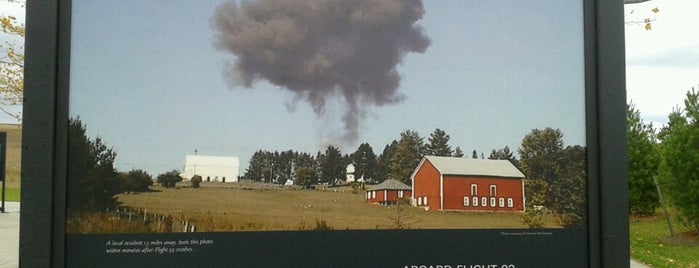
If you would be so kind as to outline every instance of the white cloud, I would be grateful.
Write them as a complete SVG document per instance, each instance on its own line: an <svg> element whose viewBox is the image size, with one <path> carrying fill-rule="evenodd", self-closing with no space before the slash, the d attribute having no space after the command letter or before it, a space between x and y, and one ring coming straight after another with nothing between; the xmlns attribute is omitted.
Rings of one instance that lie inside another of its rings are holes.
<svg viewBox="0 0 699 268"><path fill-rule="evenodd" d="M667 122L667 116L674 107L682 107L684 98L687 91L699 86L699 35L695 34L699 26L699 18L695 15L699 8L699 1L693 0L655 0L640 4L626 5L626 52L627 68L626 72L627 90L627 99L635 103L645 120L661 124ZM635 24L634 21L642 21L646 18L652 18L652 30L646 31L643 24ZM661 11L657 14L650 11L656 7Z"/></svg>

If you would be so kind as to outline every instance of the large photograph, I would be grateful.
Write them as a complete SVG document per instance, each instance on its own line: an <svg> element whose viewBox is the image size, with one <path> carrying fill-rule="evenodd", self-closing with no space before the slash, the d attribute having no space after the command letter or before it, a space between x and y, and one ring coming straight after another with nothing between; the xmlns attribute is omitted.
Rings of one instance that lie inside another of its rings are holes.
<svg viewBox="0 0 699 268"><path fill-rule="evenodd" d="M138 233L311 231L435 229L539 230L586 229L587 195L585 68L582 1L421 1L417 0L229 1L98 1L72 0L66 230L67 234L134 234Z"/></svg>

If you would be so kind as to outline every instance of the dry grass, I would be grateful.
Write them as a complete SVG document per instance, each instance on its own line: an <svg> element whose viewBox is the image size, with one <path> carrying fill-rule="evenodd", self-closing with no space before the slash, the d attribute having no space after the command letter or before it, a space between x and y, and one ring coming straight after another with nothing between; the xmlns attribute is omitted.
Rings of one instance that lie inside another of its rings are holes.
<svg viewBox="0 0 699 268"><path fill-rule="evenodd" d="M21 155L22 133L22 129L21 125L11 124L0 124L0 132L7 132L7 141L6 180L6 187L14 189L20 188Z"/></svg>
<svg viewBox="0 0 699 268"><path fill-rule="evenodd" d="M296 230L312 229L319 222L325 222L327 226L336 230L353 229L460 229L483 228L527 228L523 223L521 213L511 213L443 212L433 211L427 212L421 209L410 207L382 206L369 204L364 201L363 194L353 194L351 188L330 188L324 191L320 190L283 189L274 187L252 187L238 184L233 187L216 187L212 184L204 184L200 189L184 188L174 189L156 188L159 192L118 195L118 199L125 207L144 208L151 212L190 220L196 224L199 231ZM555 227L552 217L546 227Z"/></svg>

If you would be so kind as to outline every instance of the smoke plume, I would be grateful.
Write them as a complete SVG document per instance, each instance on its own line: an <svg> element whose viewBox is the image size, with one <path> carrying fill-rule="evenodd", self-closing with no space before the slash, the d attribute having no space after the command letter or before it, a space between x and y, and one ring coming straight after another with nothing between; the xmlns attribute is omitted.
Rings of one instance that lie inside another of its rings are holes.
<svg viewBox="0 0 699 268"><path fill-rule="evenodd" d="M249 89L257 80L265 80L294 93L297 99L307 101L318 116L323 115L326 102L329 98L339 94L347 105L342 117L345 131L343 138L345 142L357 142L359 123L369 106L381 106L400 102L405 97L398 92L401 78L396 68L407 52L424 53L431 42L416 22L422 18L424 11L421 0L319 0L307 1L285 0L259 0L255 1L244 1L239 4L232 0L218 7L212 19L212 26L216 32L215 48L235 55L235 62L225 74Z"/></svg>

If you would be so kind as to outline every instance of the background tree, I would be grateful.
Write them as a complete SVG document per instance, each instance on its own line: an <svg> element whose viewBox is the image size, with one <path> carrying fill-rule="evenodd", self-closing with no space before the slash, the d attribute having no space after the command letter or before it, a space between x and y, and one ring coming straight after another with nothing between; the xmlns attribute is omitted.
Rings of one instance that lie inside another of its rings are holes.
<svg viewBox="0 0 699 268"><path fill-rule="evenodd" d="M374 176L374 170L376 169L377 161L377 157L372 148L368 143L362 143L355 152L350 155L350 161L355 164L356 171L355 172L355 179L363 178L366 182L366 180L371 180Z"/></svg>
<svg viewBox="0 0 699 268"><path fill-rule="evenodd" d="M20 121L22 118L21 112L14 112L8 109L8 106L14 106L21 105L23 101L24 47L23 42L25 35L25 25L14 16L0 14L0 34L4 35L5 42L0 43L0 111ZM14 3L24 7L24 1L8 0L4 2Z"/></svg>
<svg viewBox="0 0 699 268"><path fill-rule="evenodd" d="M409 185L411 185L410 176L423 156L425 151L423 139L417 131L407 130L399 134L402 136L396 145L396 149L390 161L388 178L397 180Z"/></svg>
<svg viewBox="0 0 699 268"><path fill-rule="evenodd" d="M563 226L570 227L580 227L585 224L586 216L586 197L587 173L586 148L577 144L576 146L568 146L563 150L561 162L561 172L559 181L550 185L549 191L554 199L549 201L550 209L555 212L559 223Z"/></svg>
<svg viewBox="0 0 699 268"><path fill-rule="evenodd" d="M319 151L317 159L320 168L321 174L320 182L328 183L334 186L337 180L345 178L345 169L346 163L344 163L342 154L338 148L330 144L322 155Z"/></svg>
<svg viewBox="0 0 699 268"><path fill-rule="evenodd" d="M476 150L474 149L472 153L472 154L471 158L474 159L478 159L478 154Z"/></svg>
<svg viewBox="0 0 699 268"><path fill-rule="evenodd" d="M696 168L699 164L699 94L693 89L686 94L684 102L685 106L683 110L677 109L670 114L668 124L661 132L659 136L662 141L661 153L662 157L661 168L662 172L661 181L664 186L663 190L667 191L671 201L677 211L678 216L683 223L694 228L699 232L699 173Z"/></svg>
<svg viewBox="0 0 699 268"><path fill-rule="evenodd" d="M156 182L160 184L160 185L164 187L169 188L175 187L177 182L179 182L183 180L179 175L179 171L175 170L172 170L165 173L161 174L156 178Z"/></svg>
<svg viewBox="0 0 699 268"><path fill-rule="evenodd" d="M199 188L201 183L203 180L201 176L199 175L195 175L190 179L191 187L194 188Z"/></svg>
<svg viewBox="0 0 699 268"><path fill-rule="evenodd" d="M562 172L561 165L563 150L563 135L559 129L546 128L545 130L534 129L523 138L521 146L518 151L520 156L520 168L527 178L533 180L541 180L550 186L554 184L558 183ZM545 193L547 202L543 205L549 206L551 201L555 199L554 197L555 193L550 190Z"/></svg>
<svg viewBox="0 0 699 268"><path fill-rule="evenodd" d="M660 160L655 131L652 124L643 122L639 111L635 108L633 104L627 104L627 131L626 135L627 139L628 149L627 155L628 159L628 169L629 191L630 213L635 215L644 216L654 214L656 209L659 205L659 200L653 178L658 175L658 171Z"/></svg>
<svg viewBox="0 0 699 268"><path fill-rule="evenodd" d="M460 158L464 157L464 154L462 150L459 146L457 146L454 151L452 155L452 157L455 157Z"/></svg>
<svg viewBox="0 0 699 268"><path fill-rule="evenodd" d="M428 142L429 142L426 146L426 155L439 156L451 156L453 152L452 148L448 144L450 137L446 132L438 128L434 132L429 135Z"/></svg>
<svg viewBox="0 0 699 268"><path fill-rule="evenodd" d="M119 178L122 182L123 186L123 191L141 192L145 192L149 191L149 186L153 186L153 180L151 175L144 171L139 169L134 169L126 173L119 174Z"/></svg>
<svg viewBox="0 0 699 268"><path fill-rule="evenodd" d="M561 224L566 227L584 225L586 199L585 195L586 169L586 158L585 149L581 146L568 147L564 149L563 134L559 129L546 128L542 130L535 129L524 137L519 151L520 159L520 168L527 178L525 190L528 196L550 209L556 216ZM528 202L528 205L539 205L534 202Z"/></svg>
<svg viewBox="0 0 699 268"><path fill-rule="evenodd" d="M398 145L398 141L394 140L391 143L385 146L381 154L377 159L377 163L376 167L375 176L372 180L372 182L382 182L386 180L390 171L390 166L391 160L396 151Z"/></svg>
<svg viewBox="0 0 699 268"><path fill-rule="evenodd" d="M519 162L515 157L513 153L508 146L506 146L501 149L497 150L493 149L488 157L488 159L497 159L508 160L514 165L518 167L519 166Z"/></svg>
<svg viewBox="0 0 699 268"><path fill-rule="evenodd" d="M116 155L112 148L110 148L98 137L93 140L86 135L86 128L79 118L70 118L68 126L68 156L67 160L68 164L67 177L67 207L69 211L96 211L116 207L117 202L114 196L122 191L123 186L113 165Z"/></svg>
<svg viewBox="0 0 699 268"><path fill-rule="evenodd" d="M305 167L300 167L296 170L295 174L296 178L296 184L302 186L306 189L308 189L312 187L310 186L316 183L317 183L317 178L318 176L314 168L307 167L303 166Z"/></svg>

